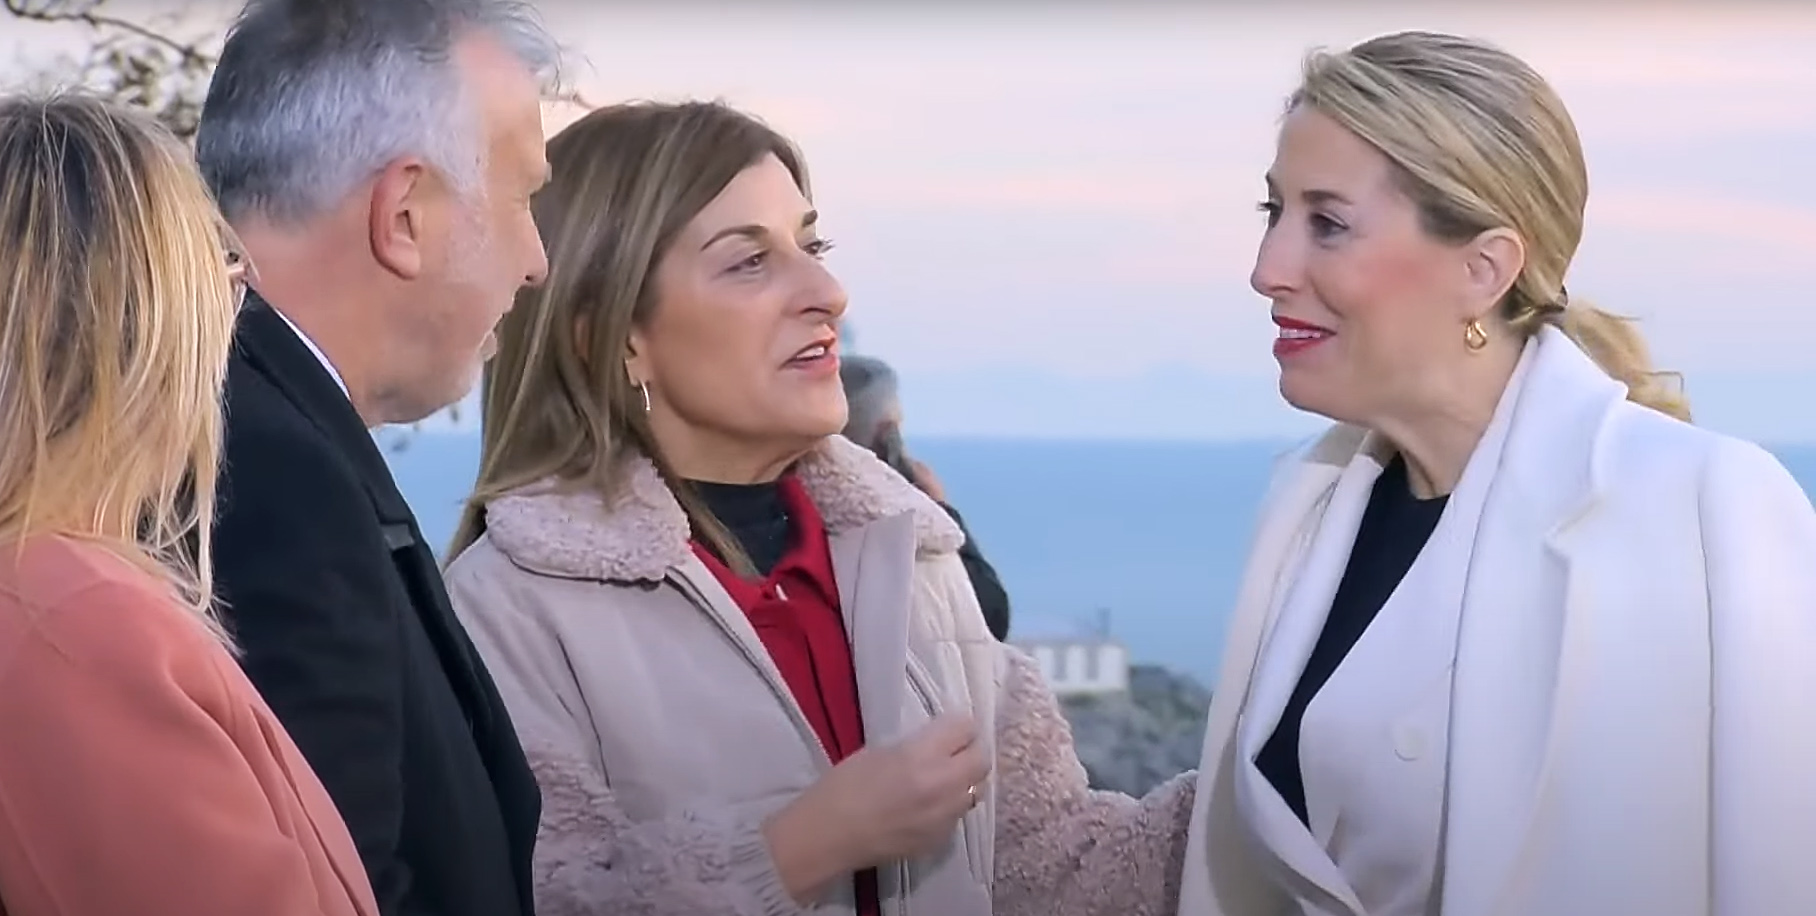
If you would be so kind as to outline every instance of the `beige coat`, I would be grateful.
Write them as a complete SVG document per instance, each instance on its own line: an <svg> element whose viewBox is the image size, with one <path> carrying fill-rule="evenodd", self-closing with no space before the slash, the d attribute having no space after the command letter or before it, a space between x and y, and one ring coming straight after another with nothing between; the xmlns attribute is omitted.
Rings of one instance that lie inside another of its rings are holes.
<svg viewBox="0 0 1816 916"><path fill-rule="evenodd" d="M689 547L686 518L652 466L639 460L622 495L608 506L595 496L532 486L488 506L488 533L452 562L446 576L455 606L497 681L545 794L537 854L538 912L544 916L853 913L850 882L817 908L802 910L784 892L759 830L763 819L811 785L831 764L748 621ZM1141 800L1089 790L1066 724L1031 660L990 637L956 552L964 535L936 504L864 450L836 437L801 462L796 471L825 519L858 678L859 698L870 744L893 743L944 710L966 710L994 737L998 768L944 850L879 871L885 916L1101 916L1171 912L1176 902L1193 778L1183 775Z"/></svg>

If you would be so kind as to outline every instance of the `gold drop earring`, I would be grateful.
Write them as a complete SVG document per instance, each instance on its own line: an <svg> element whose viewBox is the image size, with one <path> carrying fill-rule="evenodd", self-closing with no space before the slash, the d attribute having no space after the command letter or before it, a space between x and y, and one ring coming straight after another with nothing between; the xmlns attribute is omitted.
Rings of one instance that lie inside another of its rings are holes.
<svg viewBox="0 0 1816 916"><path fill-rule="evenodd" d="M1488 345L1488 335L1480 319L1473 319L1466 324L1464 334L1464 341L1467 349L1473 352L1479 352Z"/></svg>

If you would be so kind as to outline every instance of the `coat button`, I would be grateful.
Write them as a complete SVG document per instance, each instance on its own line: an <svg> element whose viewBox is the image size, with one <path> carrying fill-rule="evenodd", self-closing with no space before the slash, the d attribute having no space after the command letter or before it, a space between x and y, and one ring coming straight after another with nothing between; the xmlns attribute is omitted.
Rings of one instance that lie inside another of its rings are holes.
<svg viewBox="0 0 1816 916"><path fill-rule="evenodd" d="M1393 734L1393 743L1396 755L1406 761L1413 761L1423 757L1427 750L1427 739L1423 731L1413 725L1396 725Z"/></svg>

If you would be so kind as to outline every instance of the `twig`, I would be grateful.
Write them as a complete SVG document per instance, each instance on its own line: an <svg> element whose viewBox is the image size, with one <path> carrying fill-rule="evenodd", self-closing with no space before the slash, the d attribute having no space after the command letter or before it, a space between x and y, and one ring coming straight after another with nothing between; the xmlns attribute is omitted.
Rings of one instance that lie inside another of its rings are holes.
<svg viewBox="0 0 1816 916"><path fill-rule="evenodd" d="M81 10L57 10L53 4L36 9L27 5L28 0L4 0L4 9L16 18L43 23L79 23L98 30L119 30L168 48L180 55L185 65L212 65L213 58L199 49L195 43L186 43L148 27L131 21L94 12L100 5L99 1Z"/></svg>

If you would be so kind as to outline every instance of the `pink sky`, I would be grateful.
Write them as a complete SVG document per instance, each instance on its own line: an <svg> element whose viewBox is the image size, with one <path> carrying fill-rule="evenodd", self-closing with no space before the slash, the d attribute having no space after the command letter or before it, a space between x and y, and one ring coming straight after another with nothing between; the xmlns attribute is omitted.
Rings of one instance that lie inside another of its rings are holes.
<svg viewBox="0 0 1816 916"><path fill-rule="evenodd" d="M1686 371L1705 423L1763 439L1816 438L1816 363L1798 341L1816 335L1809 284L1816 244L1816 5L1596 4L1595 13L1550 3L1497 14L1425 4L1277 4L1265 11L1150 3L1111 13L1068 4L997 5L980 12L940 3L832 13L833 4L590 4L549 0L544 16L577 53L579 83L592 98L715 96L749 108L794 136L806 150L863 349L888 357L906 374L911 418L920 432L1062 435L1251 436L1308 429L1274 394L1265 306L1245 285L1260 223L1253 207L1272 150L1274 123L1304 51L1398 28L1436 28L1487 36L1528 57L1563 93L1587 142L1593 186L1588 237L1569 282L1573 293L1644 319L1661 362Z"/></svg>

